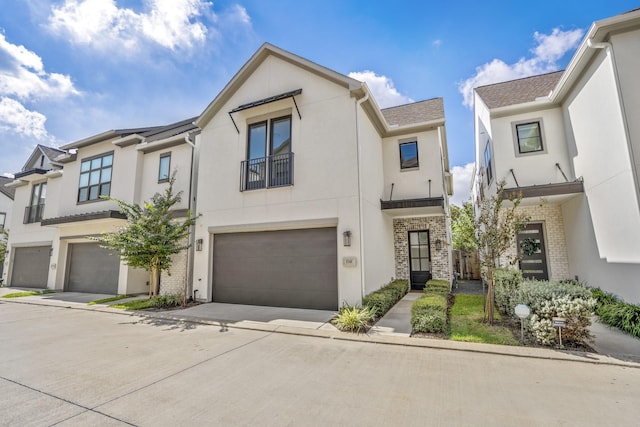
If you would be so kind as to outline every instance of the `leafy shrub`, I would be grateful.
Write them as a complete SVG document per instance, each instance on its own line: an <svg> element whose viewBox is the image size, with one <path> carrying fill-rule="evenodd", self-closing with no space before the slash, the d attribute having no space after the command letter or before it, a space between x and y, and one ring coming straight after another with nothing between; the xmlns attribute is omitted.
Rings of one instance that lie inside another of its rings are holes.
<svg viewBox="0 0 640 427"><path fill-rule="evenodd" d="M619 302L615 302L601 305L597 311L600 320L606 324L620 329L636 337L640 338L640 305L635 305L617 301Z"/></svg>
<svg viewBox="0 0 640 427"><path fill-rule="evenodd" d="M339 330L344 331L356 332L357 333L366 331L374 317L374 311L368 307L360 307L345 305L339 309L340 310L337 316L331 321Z"/></svg>
<svg viewBox="0 0 640 427"><path fill-rule="evenodd" d="M447 297L441 293L427 294L418 299L412 304L411 311L411 323L413 332L434 333L442 333L446 331L447 327Z"/></svg>
<svg viewBox="0 0 640 427"><path fill-rule="evenodd" d="M495 269L493 273L494 283L494 297L496 306L501 314L508 316L513 316L513 311L516 305L518 285L524 280L520 271L513 269Z"/></svg>
<svg viewBox="0 0 640 427"><path fill-rule="evenodd" d="M433 293L447 295L450 291L450 284L448 281L439 279L430 279L426 284L423 291L425 294L429 294Z"/></svg>
<svg viewBox="0 0 640 427"><path fill-rule="evenodd" d="M368 307L374 314L374 318L380 318L403 297L406 295L409 289L409 285L408 281L399 279L393 281L374 292L365 296L363 299L363 307Z"/></svg>
<svg viewBox="0 0 640 427"><path fill-rule="evenodd" d="M571 342L582 342L590 338L588 329L596 302L591 296L591 291L583 286L569 283L529 280L525 280L518 287L516 301L529 306L532 313L528 323L528 328L539 343L547 345L551 345L555 340L556 332L552 325L552 317L562 317L566 319L566 325L562 333L564 341Z"/></svg>
<svg viewBox="0 0 640 427"><path fill-rule="evenodd" d="M596 299L598 309L604 305L613 304L621 302L620 298L613 294L602 290L599 288L591 288L592 296Z"/></svg>

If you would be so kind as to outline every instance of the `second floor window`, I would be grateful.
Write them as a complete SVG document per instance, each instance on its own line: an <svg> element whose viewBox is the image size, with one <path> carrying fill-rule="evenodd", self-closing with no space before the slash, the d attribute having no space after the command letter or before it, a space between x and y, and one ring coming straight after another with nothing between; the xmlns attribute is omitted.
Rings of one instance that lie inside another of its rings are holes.
<svg viewBox="0 0 640 427"><path fill-rule="evenodd" d="M540 122L536 122L516 124L516 130L519 154L531 153L534 152L543 151L543 146L541 134Z"/></svg>
<svg viewBox="0 0 640 427"><path fill-rule="evenodd" d="M160 156L159 165L159 170L158 181L159 183L164 182L168 182L170 177L170 171L171 153L165 153Z"/></svg>
<svg viewBox="0 0 640 427"><path fill-rule="evenodd" d="M292 181L291 123L291 116L286 116L251 124L248 128L247 160L242 163L242 190L291 185Z"/></svg>
<svg viewBox="0 0 640 427"><path fill-rule="evenodd" d="M485 165L487 177L487 184L488 186L491 182L492 178L492 167L491 160L492 162L491 150L489 142L487 142L487 143L484 154L485 158Z"/></svg>
<svg viewBox="0 0 640 427"><path fill-rule="evenodd" d="M401 169L405 169L416 168L419 166L418 157L418 152L417 141L410 141L412 142L400 143L400 165Z"/></svg>
<svg viewBox="0 0 640 427"><path fill-rule="evenodd" d="M6 217L6 213L0 212L0 230L3 230L5 227Z"/></svg>
<svg viewBox="0 0 640 427"><path fill-rule="evenodd" d="M83 202L99 200L100 196L106 195L110 195L111 180L112 176L113 153L109 153L101 156L83 160L81 164L78 197L78 202Z"/></svg>
<svg viewBox="0 0 640 427"><path fill-rule="evenodd" d="M45 181L42 183L34 184L32 188L32 192L29 206L26 209L24 223L31 223L40 222L42 219L42 215L44 210L46 195L46 189L47 185Z"/></svg>

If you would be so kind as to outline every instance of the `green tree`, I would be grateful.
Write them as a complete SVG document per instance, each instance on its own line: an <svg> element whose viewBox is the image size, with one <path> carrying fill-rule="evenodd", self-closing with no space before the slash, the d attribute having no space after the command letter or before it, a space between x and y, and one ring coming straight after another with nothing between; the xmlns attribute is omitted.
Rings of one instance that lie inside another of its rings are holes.
<svg viewBox="0 0 640 427"><path fill-rule="evenodd" d="M0 230L0 264L4 263L5 259L7 245L8 237L8 232L6 229L2 228Z"/></svg>
<svg viewBox="0 0 640 427"><path fill-rule="evenodd" d="M485 320L492 324L494 315L493 271L503 261L510 264L515 263L518 257L518 250L515 256L510 257L506 254L514 243L517 233L523 229L530 220L529 216L516 210L521 201L521 196L509 199L509 205L503 205L505 181L499 181L497 185L497 193L490 198L481 201L479 209L479 215L475 218L476 240L483 275L488 285L485 306Z"/></svg>
<svg viewBox="0 0 640 427"><path fill-rule="evenodd" d="M118 252L121 259L131 267L142 268L149 272L150 277L149 296L157 295L159 278L162 271L168 271L172 262L172 256L188 248L190 244L185 244L185 240L197 218L189 210L186 219L179 220L174 218L172 208L181 201L181 191L174 195L173 188L175 177L175 172L163 193L156 193L149 202L145 202L142 206L125 202L111 197L104 197L117 203L121 210L127 217L127 223L116 232L104 233L99 237L91 238L100 242L102 247ZM183 304L186 300L186 285L183 294Z"/></svg>
<svg viewBox="0 0 640 427"><path fill-rule="evenodd" d="M450 209L451 213L452 238L454 250L468 251L476 249L476 236L474 218L473 205L469 202L465 202L462 207L455 205L451 205Z"/></svg>

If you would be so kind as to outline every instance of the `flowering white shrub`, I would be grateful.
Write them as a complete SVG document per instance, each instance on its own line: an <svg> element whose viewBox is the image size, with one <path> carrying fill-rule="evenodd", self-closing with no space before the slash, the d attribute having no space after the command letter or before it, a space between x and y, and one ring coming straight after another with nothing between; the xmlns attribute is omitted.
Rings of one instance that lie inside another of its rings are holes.
<svg viewBox="0 0 640 427"><path fill-rule="evenodd" d="M562 332L564 342L582 342L590 338L588 327L591 323L591 317L595 308L596 300L591 296L591 292L584 286L572 283L565 283L529 280L525 280L518 286L517 301L530 307L532 314L528 323L528 329L540 344L549 345L556 341L556 330L552 325L552 317L561 317L566 319L566 326Z"/></svg>

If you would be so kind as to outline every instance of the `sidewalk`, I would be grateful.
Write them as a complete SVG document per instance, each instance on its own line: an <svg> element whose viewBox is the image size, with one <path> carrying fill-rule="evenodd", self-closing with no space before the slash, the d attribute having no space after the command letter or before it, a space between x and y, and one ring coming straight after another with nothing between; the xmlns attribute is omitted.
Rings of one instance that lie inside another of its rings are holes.
<svg viewBox="0 0 640 427"><path fill-rule="evenodd" d="M605 327L596 335L600 354L563 351L554 349L459 342L448 340L410 337L410 311L413 300L420 297L422 293L409 293L380 320L368 334L357 334L341 332L328 322L335 313L329 311L292 309L276 307L241 306L231 304L207 303L186 309L158 311L141 311L133 312L110 308L105 304L88 305L87 302L107 297L113 295L102 295L58 292L54 293L8 299L0 298L0 305L6 303L31 304L108 313L119 315L140 317L143 321L156 322L160 321L202 324L218 326L224 329L231 328L255 330L304 336L381 344L428 348L456 351L463 351L517 357L529 357L542 359L614 365L640 368L640 346L621 349L614 347L613 351L604 344L608 341L617 346L621 339L615 330ZM0 288L0 296L24 290L13 288ZM612 336L618 336L618 339L607 340ZM118 304L121 300L109 304Z"/></svg>

